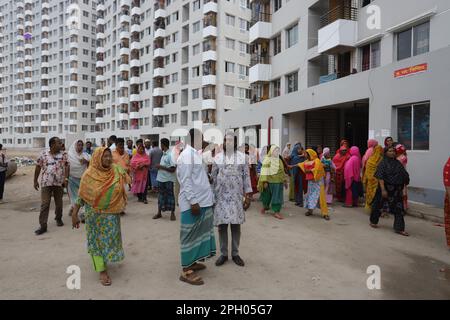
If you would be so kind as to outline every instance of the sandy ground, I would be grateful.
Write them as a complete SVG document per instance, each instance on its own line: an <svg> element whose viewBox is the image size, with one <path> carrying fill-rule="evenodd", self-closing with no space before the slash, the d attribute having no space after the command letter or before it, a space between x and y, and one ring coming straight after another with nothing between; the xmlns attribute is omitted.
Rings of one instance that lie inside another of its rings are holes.
<svg viewBox="0 0 450 320"><path fill-rule="evenodd" d="M361 209L345 209L335 204L331 222L326 222L317 215L306 218L304 211L287 202L284 212L286 219L280 222L268 214L263 216L259 213L260 203L255 202L247 214L247 220L242 229L241 249L240 254L247 264L243 269L230 262L219 268L214 265L214 259L207 262L208 268L200 274L205 280L205 286L195 287L179 281L179 220L171 222L166 214L162 220L151 220L156 208L156 199L152 197L148 205L140 204L131 196L127 215L122 220L123 239L126 258L122 263L109 267L113 285L107 288L99 284L97 275L93 270L86 249L85 229L72 230L68 213L68 199L65 195L64 227L56 227L52 210L49 221L49 232L38 237L33 234L38 225L39 195L32 187L33 167L20 168L16 176L7 181L5 199L9 202L0 206L0 299L234 299L450 299L450 253L445 244L444 229L430 222L410 217L406 220L408 231L413 235L407 239L392 232L393 217L381 221L382 228L376 230L369 227L367 214ZM66 286L66 267L77 264L81 269L81 290L69 290ZM378 265L381 269L381 290L368 290L366 268L371 265Z"/></svg>

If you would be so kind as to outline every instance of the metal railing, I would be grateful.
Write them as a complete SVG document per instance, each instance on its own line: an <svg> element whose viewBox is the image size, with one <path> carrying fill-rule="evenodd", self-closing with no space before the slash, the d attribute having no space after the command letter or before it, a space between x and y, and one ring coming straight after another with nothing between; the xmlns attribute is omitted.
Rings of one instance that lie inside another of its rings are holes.
<svg viewBox="0 0 450 320"><path fill-rule="evenodd" d="M270 23L272 19L272 14L263 12L254 12L252 13L251 22L251 26L255 25L258 22L266 22Z"/></svg>
<svg viewBox="0 0 450 320"><path fill-rule="evenodd" d="M251 55L250 65L251 67L258 64L270 64L271 62L271 56L269 55Z"/></svg>
<svg viewBox="0 0 450 320"><path fill-rule="evenodd" d="M320 23L322 28L328 25L337 20L341 19L348 20L357 21L358 17L358 8L350 6L340 5L329 11L320 18Z"/></svg>

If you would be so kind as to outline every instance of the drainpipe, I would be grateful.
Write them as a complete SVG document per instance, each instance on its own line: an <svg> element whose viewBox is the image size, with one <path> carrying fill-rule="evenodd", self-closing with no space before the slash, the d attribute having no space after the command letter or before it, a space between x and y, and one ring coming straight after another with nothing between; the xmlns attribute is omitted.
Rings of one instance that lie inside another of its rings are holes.
<svg viewBox="0 0 450 320"><path fill-rule="evenodd" d="M271 143L271 131L273 122L273 118L272 116L268 118L268 144L270 147Z"/></svg>

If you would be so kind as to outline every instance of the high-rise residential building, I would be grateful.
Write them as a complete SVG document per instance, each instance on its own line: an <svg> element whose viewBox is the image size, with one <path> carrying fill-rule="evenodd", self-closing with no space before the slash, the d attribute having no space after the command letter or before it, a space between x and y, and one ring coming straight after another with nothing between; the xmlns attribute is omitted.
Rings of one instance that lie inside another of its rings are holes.
<svg viewBox="0 0 450 320"><path fill-rule="evenodd" d="M249 35L252 58L249 79L252 90L250 105L225 113L221 125L226 128L242 129L251 141L260 146L273 143L283 146L288 142L300 141L308 147L320 145L330 147L333 153L338 149L340 140L345 138L365 152L368 138L376 139L382 146L387 135L405 145L408 151L408 170L411 176L409 199L443 205L442 168L449 155L450 117L449 107L450 95L448 75L450 68L450 39L444 30L450 30L450 2L443 0L398 0L394 1L374 0L251 0L252 24Z"/></svg>
<svg viewBox="0 0 450 320"><path fill-rule="evenodd" d="M69 1L45 0L36 1L28 0L0 0L0 142L6 146L27 147L43 147L51 136L71 137L95 130L95 65L96 61L95 50L95 3L89 0L73 0Z"/></svg>
<svg viewBox="0 0 450 320"><path fill-rule="evenodd" d="M98 143L112 134L133 139L147 137L156 140L165 137L175 142L180 134L179 128L186 129L196 125L205 128L217 125L225 112L250 103L248 76L250 57L248 47L249 28L251 12L247 1L187 0L98 0L97 5L97 62L96 66L97 98L96 132L87 134L88 138Z"/></svg>

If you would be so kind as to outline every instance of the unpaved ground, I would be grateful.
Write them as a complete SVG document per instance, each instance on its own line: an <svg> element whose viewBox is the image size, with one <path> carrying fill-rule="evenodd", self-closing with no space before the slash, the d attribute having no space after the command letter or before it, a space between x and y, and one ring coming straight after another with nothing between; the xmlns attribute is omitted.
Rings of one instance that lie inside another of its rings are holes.
<svg viewBox="0 0 450 320"><path fill-rule="evenodd" d="M151 220L156 208L156 199L151 197L149 205L140 204L131 196L127 216L122 219L122 231L126 258L122 263L110 267L113 285L107 288L100 286L96 273L92 269L86 250L84 230L72 230L67 212L68 199L65 195L65 227L57 228L50 212L49 232L37 238L33 231L38 227L39 195L32 187L33 167L19 168L18 174L6 183L5 200L10 201L0 206L0 299L231 299L450 299L450 251L446 248L443 228L419 219L407 217L407 230L413 235L408 239L392 233L392 218L382 220L383 229L375 230L368 226L368 216L360 209L345 209L336 205L330 223L317 216L305 217L302 210L287 203L284 221L279 221L268 215L262 216L258 211L261 205L256 201L247 214L247 221L242 229L241 254L247 265L242 269L231 262L219 268L214 266L214 260L207 263L208 269L201 273L206 285L200 287L193 287L179 281L179 220L170 222L167 215L159 221ZM66 267L77 264L81 269L81 290L66 289ZM368 290L366 268L371 265L378 265L381 269L381 290ZM440 268L447 268L447 272L441 272Z"/></svg>

